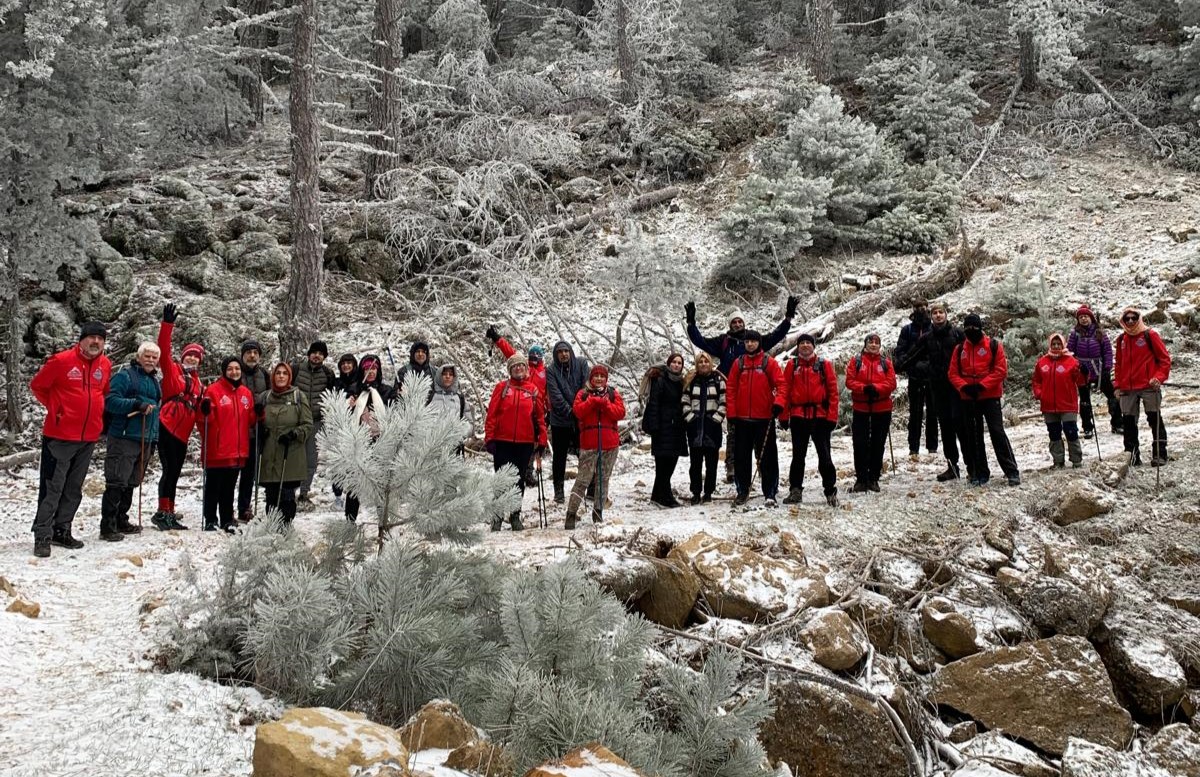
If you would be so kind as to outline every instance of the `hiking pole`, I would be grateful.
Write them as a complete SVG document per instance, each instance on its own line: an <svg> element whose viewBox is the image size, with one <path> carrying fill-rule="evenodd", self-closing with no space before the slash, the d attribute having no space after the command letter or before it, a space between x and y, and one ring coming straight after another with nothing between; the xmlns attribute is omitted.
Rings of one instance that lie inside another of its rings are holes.
<svg viewBox="0 0 1200 777"><path fill-rule="evenodd" d="M204 420L204 431L201 442L202 476L202 504L201 509L202 515L207 525L207 518L205 514L207 503L207 466L209 442L208 435L209 415L205 413Z"/></svg>
<svg viewBox="0 0 1200 777"><path fill-rule="evenodd" d="M1154 448L1151 460L1152 466L1158 458L1159 450L1159 432L1162 421L1162 393L1160 388L1159 395L1159 408L1155 416L1153 432L1153 442ZM1155 467L1156 475L1156 494L1160 492L1161 488L1161 471L1165 462L1165 455L1162 462ZM1149 416L1148 410L1146 415Z"/></svg>
<svg viewBox="0 0 1200 777"><path fill-rule="evenodd" d="M139 458L138 467L139 478L138 485L138 523L139 529L142 528L142 486L145 476L144 464L145 450L145 417L141 425Z"/></svg>
<svg viewBox="0 0 1200 777"><path fill-rule="evenodd" d="M604 471L604 452L602 448L601 428L600 417L598 413L597 418L597 461L595 497L595 504L596 512L601 522L603 521L604 501L603 487Z"/></svg>
<svg viewBox="0 0 1200 777"><path fill-rule="evenodd" d="M547 504L545 495L543 473L541 457L539 455L536 460L535 466L537 474L538 490L539 524L539 528L548 528L547 508Z"/></svg>
<svg viewBox="0 0 1200 777"><path fill-rule="evenodd" d="M889 422L887 432L888 445L892 469L893 474L897 471L897 467L894 452L892 437L892 427L889 419Z"/></svg>

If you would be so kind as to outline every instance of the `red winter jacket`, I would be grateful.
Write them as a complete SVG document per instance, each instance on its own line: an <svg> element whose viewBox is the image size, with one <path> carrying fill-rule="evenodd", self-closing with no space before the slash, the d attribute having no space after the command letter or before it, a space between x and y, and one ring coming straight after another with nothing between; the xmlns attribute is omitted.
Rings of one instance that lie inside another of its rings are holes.
<svg viewBox="0 0 1200 777"><path fill-rule="evenodd" d="M1114 349L1115 354L1114 387L1121 391L1136 391L1149 388L1149 381L1156 377L1160 383L1165 383L1169 378L1171 363L1171 358L1161 338L1155 330L1147 329L1135 335L1130 335L1123 332L1117 337Z"/></svg>
<svg viewBox="0 0 1200 777"><path fill-rule="evenodd" d="M207 418L200 416L202 462L206 468L227 468L244 466L250 454L250 444L251 434L258 420L251 391L243 385L235 387L223 376L213 382L204 392L204 397L211 401L211 410Z"/></svg>
<svg viewBox="0 0 1200 777"><path fill-rule="evenodd" d="M1079 399L1078 388L1087 382L1089 376L1074 356L1065 352L1058 356L1047 354L1042 356L1035 365L1032 381L1033 396L1040 401L1040 408L1042 413L1079 413Z"/></svg>
<svg viewBox="0 0 1200 777"><path fill-rule="evenodd" d="M846 368L845 386L851 393L853 410L860 412L875 413L890 412L893 408L892 393L896 390L897 382L894 364L880 354L871 354L863 352L858 356L851 358ZM872 402L865 392L866 385L873 385L877 392L877 396Z"/></svg>
<svg viewBox="0 0 1200 777"><path fill-rule="evenodd" d="M781 419L798 418L810 419L821 418L836 424L838 420L839 398L837 378L832 362L815 357L804 361L798 358L790 361L784 372L784 395L786 400Z"/></svg>
<svg viewBox="0 0 1200 777"><path fill-rule="evenodd" d="M596 450L598 443L603 452L619 448L620 441L618 422L625 417L626 411L624 403L616 389L608 388L604 393L594 393L586 388L577 393L573 403L573 412L579 424L580 438L579 444L580 450Z"/></svg>
<svg viewBox="0 0 1200 777"><path fill-rule="evenodd" d="M172 343L173 323L161 322L157 341L161 352L160 364L161 374L162 407L159 414L161 427L178 440L187 442L197 421L199 403L204 391L204 386L197 373L185 374L181 364L173 358Z"/></svg>
<svg viewBox="0 0 1200 777"><path fill-rule="evenodd" d="M993 363L992 339L984 335L978 343L973 343L967 340L957 345L951 357L948 372L949 381L964 399L970 399L962 390L965 386L978 383L984 388L977 399L999 399L1003 394L1003 384L1007 374L1007 360L1003 344L999 340L995 342L995 355Z"/></svg>
<svg viewBox="0 0 1200 777"><path fill-rule="evenodd" d="M548 402L546 370L545 363L541 362L537 364L529 363L529 379L538 389L544 408L544 413L549 409L545 407ZM505 338L501 337L495 342L506 360L516 353L515 349Z"/></svg>
<svg viewBox="0 0 1200 777"><path fill-rule="evenodd" d="M786 398L783 373L776 360L760 349L753 354L744 354L734 359L727 382L726 400L727 404L727 417L732 420L769 419L773 418L773 405L782 408L786 405Z"/></svg>
<svg viewBox="0 0 1200 777"><path fill-rule="evenodd" d="M50 357L32 380L30 388L35 397L47 410L42 432L45 437L58 440L86 442L96 442L102 434L105 396L108 392L111 373L111 361L103 354L87 361L77 345Z"/></svg>
<svg viewBox="0 0 1200 777"><path fill-rule="evenodd" d="M494 387L488 406L485 424L485 444L494 441L529 444L543 448L547 447L547 442L543 396L534 383L528 380L520 381L510 379L501 381Z"/></svg>

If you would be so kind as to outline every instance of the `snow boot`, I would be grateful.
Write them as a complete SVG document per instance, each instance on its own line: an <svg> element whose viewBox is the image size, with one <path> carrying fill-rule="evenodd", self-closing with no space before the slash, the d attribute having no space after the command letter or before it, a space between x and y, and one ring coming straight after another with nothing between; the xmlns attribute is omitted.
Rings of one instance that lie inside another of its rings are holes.
<svg viewBox="0 0 1200 777"><path fill-rule="evenodd" d="M35 539L33 550L34 556L40 558L48 558L51 554L51 541L47 538Z"/></svg>
<svg viewBox="0 0 1200 777"><path fill-rule="evenodd" d="M562 504L565 500L564 484L559 483L554 485L554 502L557 504Z"/></svg>
<svg viewBox="0 0 1200 777"><path fill-rule="evenodd" d="M786 504L798 504L802 503L802 495L803 489L799 487L790 488L788 496L784 498L783 503Z"/></svg>
<svg viewBox="0 0 1200 777"><path fill-rule="evenodd" d="M698 493L693 493L689 500L689 504L693 506L697 505L701 503L702 499L701 495Z"/></svg>
<svg viewBox="0 0 1200 777"><path fill-rule="evenodd" d="M947 470L937 476L936 480L939 482L947 482L958 479L960 476L960 472L958 464L953 462L948 462Z"/></svg>
<svg viewBox="0 0 1200 777"><path fill-rule="evenodd" d="M84 547L84 543L73 536L68 528L66 531L55 531L52 537L49 541L52 544L69 549L80 549Z"/></svg>
<svg viewBox="0 0 1200 777"><path fill-rule="evenodd" d="M167 513L167 520L169 524L169 528L172 530L188 530L189 527L181 523L179 519L178 514L173 511Z"/></svg>
<svg viewBox="0 0 1200 777"><path fill-rule="evenodd" d="M101 540L108 542L118 542L124 540L125 536L121 533L116 531L109 531L105 532L101 532L99 536Z"/></svg>
<svg viewBox="0 0 1200 777"><path fill-rule="evenodd" d="M867 485L868 489L872 492L879 493L881 489L878 480L873 480Z"/></svg>
<svg viewBox="0 0 1200 777"><path fill-rule="evenodd" d="M701 499L701 504L710 504L713 500L713 496L711 492L703 495Z"/></svg>
<svg viewBox="0 0 1200 777"><path fill-rule="evenodd" d="M773 508L777 507L777 503L775 495L771 495L764 498L764 506L768 508Z"/></svg>
<svg viewBox="0 0 1200 777"><path fill-rule="evenodd" d="M118 523L117 530L118 531L123 534L137 534L142 532L142 527L127 521Z"/></svg>
<svg viewBox="0 0 1200 777"><path fill-rule="evenodd" d="M839 503L837 493L838 493L836 487L833 491L825 495L826 500L828 505L835 508L839 506Z"/></svg>
<svg viewBox="0 0 1200 777"><path fill-rule="evenodd" d="M744 493L739 493L735 496L734 503L733 501L734 506L740 506L745 504L748 500L748 494Z"/></svg>

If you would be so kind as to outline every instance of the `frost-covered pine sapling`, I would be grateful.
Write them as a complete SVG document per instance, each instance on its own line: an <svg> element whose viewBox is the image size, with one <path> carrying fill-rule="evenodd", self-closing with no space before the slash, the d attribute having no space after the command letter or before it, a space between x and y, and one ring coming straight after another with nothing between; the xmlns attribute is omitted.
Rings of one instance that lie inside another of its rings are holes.
<svg viewBox="0 0 1200 777"><path fill-rule="evenodd" d="M426 376L416 376L394 404L373 409L376 434L370 424L362 423L343 395L330 389L323 394L324 426L316 441L331 480L372 510L377 517L380 544L394 526L403 525L427 541L476 542L479 527L520 508L520 496L515 487L516 475L503 470L495 473L471 465L454 453L459 443L470 431L464 421L438 413L425 403L431 383Z"/></svg>

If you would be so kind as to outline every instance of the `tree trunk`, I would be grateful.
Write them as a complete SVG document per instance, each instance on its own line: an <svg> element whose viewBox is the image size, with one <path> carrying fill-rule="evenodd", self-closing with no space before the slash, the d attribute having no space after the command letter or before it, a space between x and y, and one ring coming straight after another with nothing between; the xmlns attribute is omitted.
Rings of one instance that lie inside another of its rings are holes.
<svg viewBox="0 0 1200 777"><path fill-rule="evenodd" d="M635 64L628 40L628 9L626 0L616 0L615 14L617 67L622 80L621 95L621 101L627 104L632 103L636 93L634 72Z"/></svg>
<svg viewBox="0 0 1200 777"><path fill-rule="evenodd" d="M4 247L3 252L4 266L4 287L6 294L4 302L4 311L8 334L6 348L5 368L6 386L6 424L11 442L23 429L21 394L22 378L20 369L23 347L21 306L16 259L10 247Z"/></svg>
<svg viewBox="0 0 1200 777"><path fill-rule="evenodd" d="M1019 69L1021 80L1021 87L1023 91L1035 91L1038 87L1038 69L1040 57L1040 52L1032 30L1023 30L1018 32L1019 52Z"/></svg>
<svg viewBox="0 0 1200 777"><path fill-rule="evenodd" d="M368 154L365 163L365 193L367 198L391 199L390 187L380 183L380 179L397 166L397 156L401 94L401 82L394 73L404 54L404 27L400 22L403 15L400 0L376 0L374 13L373 62L379 69L380 84L377 91L372 91L368 98L368 112L371 126L376 134L370 137L370 146L378 152Z"/></svg>
<svg viewBox="0 0 1200 777"><path fill-rule="evenodd" d="M239 59L239 64L246 72L240 73L236 79L239 90L248 107L255 124L261 124L264 116L263 83L263 61L261 55L249 54ZM235 34L240 48L261 50L269 44L269 31L261 25L248 25ZM250 17L262 15L271 10L273 0L243 0L239 4L243 13Z"/></svg>
<svg viewBox="0 0 1200 777"><path fill-rule="evenodd" d="M301 353L318 332L323 274L323 246L319 196L319 127L314 107L316 80L315 46L317 34L317 0L301 0L294 30L294 46L290 101L292 172L290 189L293 235L291 271L287 296L284 301L280 340L280 357L286 359Z"/></svg>
<svg viewBox="0 0 1200 777"><path fill-rule="evenodd" d="M825 82L832 75L833 47L832 41L833 31L834 7L833 0L811 0L810 13L811 34L810 69L817 82Z"/></svg>

